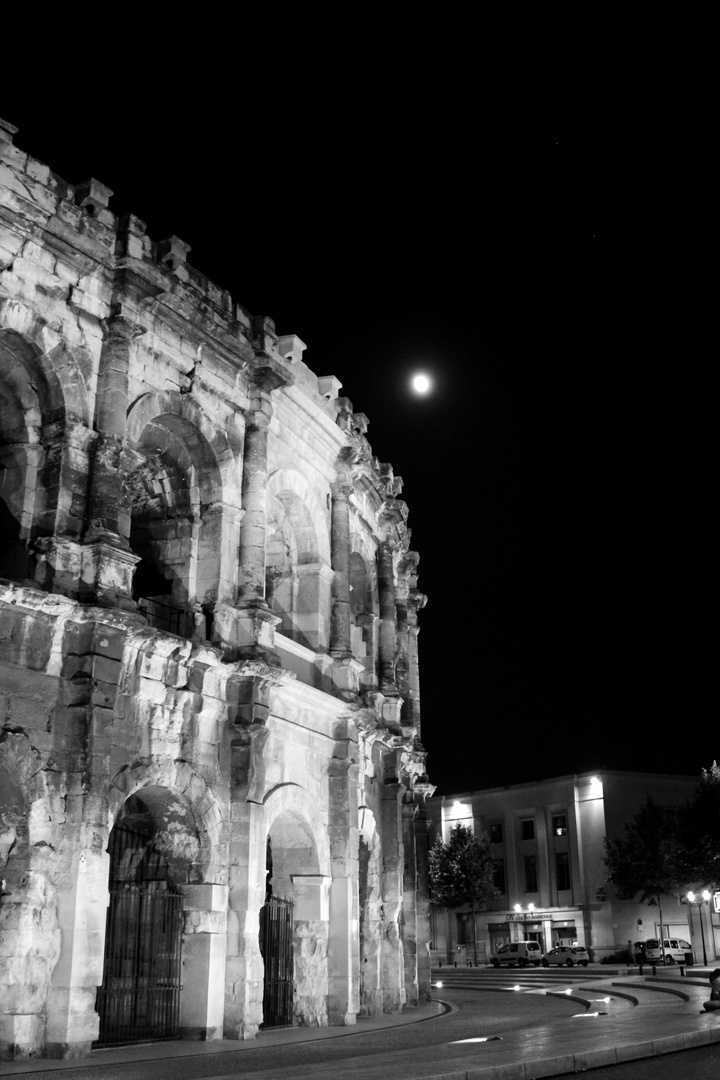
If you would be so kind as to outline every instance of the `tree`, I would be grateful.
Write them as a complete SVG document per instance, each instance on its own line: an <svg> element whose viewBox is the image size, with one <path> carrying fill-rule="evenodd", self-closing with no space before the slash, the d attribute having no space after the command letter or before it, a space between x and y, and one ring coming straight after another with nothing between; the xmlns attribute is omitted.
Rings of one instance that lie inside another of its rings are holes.
<svg viewBox="0 0 720 1080"><path fill-rule="evenodd" d="M679 812L679 861L682 876L686 882L699 887L720 888L720 767L715 760L709 769L703 769L699 785L691 801Z"/></svg>
<svg viewBox="0 0 720 1080"><path fill-rule="evenodd" d="M659 906L661 932L660 938L664 961L664 939L661 897L679 892L682 881L682 872L679 865L678 850L678 821L675 809L657 804L648 796L646 803L625 825L621 834L605 838L606 857L604 861L608 869L608 880L614 885L619 900L633 900L639 896L640 901Z"/></svg>
<svg viewBox="0 0 720 1080"><path fill-rule="evenodd" d="M493 883L494 866L488 836L475 836L470 828L458 823L452 830L447 844L439 837L430 851L429 866L430 902L448 909L470 906L472 917L473 943L477 957L475 911L485 909L499 894Z"/></svg>

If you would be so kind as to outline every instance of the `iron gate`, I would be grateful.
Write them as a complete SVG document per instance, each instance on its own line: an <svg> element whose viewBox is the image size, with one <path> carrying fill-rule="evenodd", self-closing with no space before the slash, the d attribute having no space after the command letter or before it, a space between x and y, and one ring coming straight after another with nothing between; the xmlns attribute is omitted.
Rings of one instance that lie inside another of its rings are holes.
<svg viewBox="0 0 720 1080"><path fill-rule="evenodd" d="M260 911L260 947L265 966L263 1008L263 1028L277 1027L291 1025L293 1018L293 946L292 941L293 901L271 896Z"/></svg>
<svg viewBox="0 0 720 1080"><path fill-rule="evenodd" d="M174 891L167 879L167 864L163 856L154 850L147 833L116 825L109 845L112 877L131 877L135 880L112 881L107 920L103 984L98 990L96 1007L100 1017L99 1045L134 1041L177 1037L179 1020L182 924L182 896Z"/></svg>

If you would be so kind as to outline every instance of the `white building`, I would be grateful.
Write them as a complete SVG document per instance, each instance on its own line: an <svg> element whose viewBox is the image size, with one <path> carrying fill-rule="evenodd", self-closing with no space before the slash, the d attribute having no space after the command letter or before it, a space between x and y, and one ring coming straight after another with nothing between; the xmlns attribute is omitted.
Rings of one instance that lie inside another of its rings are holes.
<svg viewBox="0 0 720 1080"><path fill-rule="evenodd" d="M680 805L691 797L698 783L698 777L601 771L429 799L430 843L440 835L446 842L454 826L462 824L489 836L495 864L495 884L501 894L490 909L475 914L475 934L469 909L448 912L433 908L432 953L435 964L472 959L476 941L478 962L484 962L496 948L507 942L525 939L537 940L545 951L556 944L577 943L592 948L595 960L626 953L632 943L660 935L659 908L645 904L619 901L606 875L604 837L620 833L625 822L640 809L648 796L663 805ZM663 899L662 916L665 933L692 942L696 962L703 960L703 938L708 962L720 956L720 892L716 892L707 903L692 906L670 895Z"/></svg>

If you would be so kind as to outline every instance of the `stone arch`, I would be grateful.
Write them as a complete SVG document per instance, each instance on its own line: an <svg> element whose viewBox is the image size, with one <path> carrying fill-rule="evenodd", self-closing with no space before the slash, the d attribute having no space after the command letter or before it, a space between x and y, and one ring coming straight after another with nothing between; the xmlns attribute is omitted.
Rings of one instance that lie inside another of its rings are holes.
<svg viewBox="0 0 720 1080"><path fill-rule="evenodd" d="M382 846L375 816L367 806L361 806L359 812L359 927L360 949L360 1014L369 1016L383 1013L383 994L381 946L383 934L382 885Z"/></svg>
<svg viewBox="0 0 720 1080"><path fill-rule="evenodd" d="M129 795L120 808L108 838L109 892L102 978L97 998L100 1043L106 1045L118 1042L170 1037L180 1033L181 969L183 946L183 890L200 875L200 840L190 800L160 785L146 784Z"/></svg>
<svg viewBox="0 0 720 1080"><path fill-rule="evenodd" d="M295 785L287 784L274 789L265 800L269 878L268 889L275 895L281 895L294 902L292 941L294 974L293 1005L294 1023L312 1026L326 1026L328 1022L328 967L330 852L326 829L319 827L317 810L308 793Z"/></svg>
<svg viewBox="0 0 720 1080"><path fill-rule="evenodd" d="M84 506L84 484L77 481L78 460L87 468L88 412L85 384L76 361L62 344L55 342L51 346L39 320L16 318L12 320L24 327L25 332L10 325L0 326L0 545L0 575L18 581L33 580L35 576L34 541L59 534L76 535L82 525ZM0 315L0 322L8 313L18 315L17 306L5 304ZM70 477L67 456L71 444L75 473Z"/></svg>
<svg viewBox="0 0 720 1080"><path fill-rule="evenodd" d="M220 801L211 787L188 763L177 760L154 761L145 759L121 770L111 781L108 797L109 808L108 833L119 816L122 807L130 796L140 797L146 804L160 826L167 834L168 850L172 845L173 834L181 839L185 829L196 834L198 843L197 854L188 866L188 884L209 881L227 883L227 826Z"/></svg>
<svg viewBox="0 0 720 1080"><path fill-rule="evenodd" d="M271 475L268 482L266 509L267 518L266 539L266 598L271 610L281 617L280 633L313 649L327 641L327 624L329 616L330 554L327 518L312 487L303 476L291 469L280 469Z"/></svg>
<svg viewBox="0 0 720 1080"><path fill-rule="evenodd" d="M130 449L126 455L131 508L130 547L141 559L134 576L133 595L153 626L186 636L212 637L211 618L221 583L221 554L228 546L222 532L228 525L223 511L229 488L237 488L233 455L227 440L211 425L198 406L186 396L170 393L146 393L133 404L128 415L128 438Z"/></svg>

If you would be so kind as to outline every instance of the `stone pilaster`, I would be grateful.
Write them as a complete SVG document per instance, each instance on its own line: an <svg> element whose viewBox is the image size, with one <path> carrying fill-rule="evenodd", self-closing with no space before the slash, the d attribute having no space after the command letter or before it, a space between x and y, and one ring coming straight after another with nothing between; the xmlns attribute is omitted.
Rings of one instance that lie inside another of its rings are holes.
<svg viewBox="0 0 720 1080"><path fill-rule="evenodd" d="M416 904L417 981L418 999L420 1003L429 1001L431 997L431 959L429 946L431 938L429 893L429 865L428 822L426 806L427 795L435 790L433 785L425 785L424 789L413 792L418 808L413 820L415 838Z"/></svg>
<svg viewBox="0 0 720 1080"><path fill-rule="evenodd" d="M95 424L97 435L91 469L91 481L88 506L88 522L85 538L86 544L101 540L112 545L128 548L128 539L121 521L123 514L129 516L123 497L121 478L121 456L125 441L128 400L129 371L135 339L145 331L142 327L122 315L115 315L104 323L105 335L101 352L96 399Z"/></svg>
<svg viewBox="0 0 720 1080"><path fill-rule="evenodd" d="M337 659L343 659L351 656L351 619L349 577L350 545L350 517L349 500L352 488L346 477L339 480L332 485L331 539L331 563L333 571L330 641L330 654Z"/></svg>
<svg viewBox="0 0 720 1080"><path fill-rule="evenodd" d="M231 792L231 830L227 930L227 957L224 986L224 1036L230 1039L249 1039L255 1037L263 1019L264 964L259 945L259 913L265 897L265 850L266 832L262 807L243 798L244 776L242 752L238 757L233 747L231 766L233 777ZM240 780L239 791L235 783L236 777Z"/></svg>
<svg viewBox="0 0 720 1080"><path fill-rule="evenodd" d="M245 430L242 485L242 517L239 533L240 581L237 602L232 610L218 611L217 631L230 656L236 658L256 656L271 659L274 649L274 629L280 620L268 610L265 591L267 457L268 430L272 414L271 392L282 383L274 367L261 366L253 372Z"/></svg>
<svg viewBox="0 0 720 1080"><path fill-rule="evenodd" d="M259 945L259 913L265 899L266 829L262 804L266 793L264 750L269 733L265 725L269 712L270 679L261 674L235 676L227 683L227 695L232 717L230 737L230 795L231 803L229 884L227 926L227 956L225 982L224 1032L226 1038L247 1039L255 1036L263 1020L264 965Z"/></svg>
<svg viewBox="0 0 720 1080"><path fill-rule="evenodd" d="M340 721L336 726L333 756L329 763L329 825L332 878L330 897L328 1015L330 1024L354 1024L359 1010L359 936L358 857L359 842L357 796L358 763L357 758L357 740L350 721Z"/></svg>
<svg viewBox="0 0 720 1080"><path fill-rule="evenodd" d="M129 552L129 535L130 509L125 486L122 482L122 456L125 444L128 403L129 372L135 340L145 329L118 313L104 323L105 336L101 352L95 414L95 427L97 434L91 465L87 516L80 590L80 600L107 606L131 607L132 579L135 563L140 560Z"/></svg>
<svg viewBox="0 0 720 1080"><path fill-rule="evenodd" d="M53 972L48 993L45 1052L48 1057L71 1058L88 1055L99 1030L99 1018L94 1008L97 988L102 982L108 890L109 856L94 843L91 826L83 826L77 829L64 828L63 849L58 855L63 864L62 872L56 875L57 918L60 931L60 955Z"/></svg>
<svg viewBox="0 0 720 1080"><path fill-rule="evenodd" d="M223 884L183 884L184 933L182 953L182 974L184 989L181 997L180 1026L183 1036L201 1040L219 1039L223 1037L225 968L227 951L227 925L228 887Z"/></svg>
<svg viewBox="0 0 720 1080"><path fill-rule="evenodd" d="M414 1006L418 1004L418 943L417 920L416 839L414 825L416 807L406 794L401 806L403 850L403 901L402 938L406 1003Z"/></svg>
<svg viewBox="0 0 720 1080"><path fill-rule="evenodd" d="M387 698L397 698L399 694L395 677L395 664L397 645L396 611L394 573L394 545L390 540L384 540L378 547L377 553L380 620L379 645L379 671L380 691Z"/></svg>
<svg viewBox="0 0 720 1080"><path fill-rule="evenodd" d="M405 584L405 608L404 643L406 659L406 684L403 689L404 699L403 711L404 721L414 732L417 738L421 738L420 691L418 637L420 630L418 623L418 614L427 602L427 597L417 589L417 566L420 556L415 552L408 552L403 561L403 573Z"/></svg>
<svg viewBox="0 0 720 1080"><path fill-rule="evenodd" d="M401 800L403 787L393 776L387 776L381 791L380 820L383 854L381 889L384 912L381 966L384 992L384 1012L400 1012L405 1002L404 969L402 942L400 935L400 923L403 898L403 858Z"/></svg>

